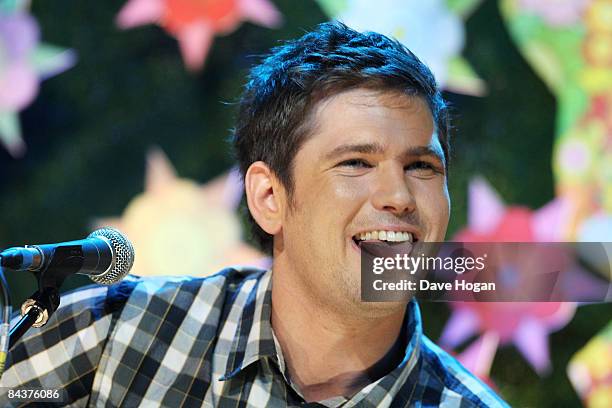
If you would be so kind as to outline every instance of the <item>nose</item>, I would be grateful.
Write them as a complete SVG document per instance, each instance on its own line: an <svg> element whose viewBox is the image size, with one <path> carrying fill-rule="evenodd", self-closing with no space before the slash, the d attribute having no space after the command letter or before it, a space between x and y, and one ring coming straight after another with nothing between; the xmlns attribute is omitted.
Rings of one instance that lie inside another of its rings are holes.
<svg viewBox="0 0 612 408"><path fill-rule="evenodd" d="M397 216L401 216L414 211L416 206L416 202L407 182L405 173L403 167L395 167L382 170L378 176L375 190L372 197L372 201L373 205L377 210L390 212Z"/></svg>

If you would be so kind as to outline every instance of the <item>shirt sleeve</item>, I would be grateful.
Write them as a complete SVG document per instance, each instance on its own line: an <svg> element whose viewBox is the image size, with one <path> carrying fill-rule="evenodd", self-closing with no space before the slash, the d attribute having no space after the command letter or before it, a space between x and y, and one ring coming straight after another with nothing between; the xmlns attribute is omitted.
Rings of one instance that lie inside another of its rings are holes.
<svg viewBox="0 0 612 408"><path fill-rule="evenodd" d="M20 405L18 401L8 399L8 390L27 389L59 389L62 405L85 406L90 395L94 377L109 334L134 286L134 282L128 280L112 286L93 285L62 295L59 308L49 319L48 323L40 328L30 328L8 353L5 372L0 379L0 406ZM19 319L15 319L12 325Z"/></svg>

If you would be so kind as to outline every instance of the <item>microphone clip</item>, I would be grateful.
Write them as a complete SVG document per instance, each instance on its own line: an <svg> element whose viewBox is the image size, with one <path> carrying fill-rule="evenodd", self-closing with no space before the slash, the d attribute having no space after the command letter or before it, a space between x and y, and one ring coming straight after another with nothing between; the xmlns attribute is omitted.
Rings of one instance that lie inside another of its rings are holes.
<svg viewBox="0 0 612 408"><path fill-rule="evenodd" d="M60 298L58 288L49 287L42 290L39 290L32 294L21 306L21 318L9 332L9 344L8 349L10 350L14 345L27 331L31 327L41 327L45 325L50 317L57 309L60 303Z"/></svg>
<svg viewBox="0 0 612 408"><path fill-rule="evenodd" d="M39 292L43 292L48 289L55 289L57 292L67 277L78 272L82 267L84 260L83 248L79 245L61 245L56 247L51 251L41 251L43 258L42 267L36 271L32 271L38 280Z"/></svg>

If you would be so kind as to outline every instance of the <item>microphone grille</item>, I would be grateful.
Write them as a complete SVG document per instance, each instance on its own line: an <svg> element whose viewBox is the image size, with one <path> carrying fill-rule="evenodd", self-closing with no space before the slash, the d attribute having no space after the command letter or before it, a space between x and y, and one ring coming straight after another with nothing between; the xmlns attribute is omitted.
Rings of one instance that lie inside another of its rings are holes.
<svg viewBox="0 0 612 408"><path fill-rule="evenodd" d="M110 227L106 227L94 231L87 238L100 237L105 238L111 244L113 255L113 259L111 269L107 272L97 275L90 275L90 279L95 282L100 284L109 285L116 283L123 279L129 272L133 265L135 255L133 247L130 241L119 231Z"/></svg>

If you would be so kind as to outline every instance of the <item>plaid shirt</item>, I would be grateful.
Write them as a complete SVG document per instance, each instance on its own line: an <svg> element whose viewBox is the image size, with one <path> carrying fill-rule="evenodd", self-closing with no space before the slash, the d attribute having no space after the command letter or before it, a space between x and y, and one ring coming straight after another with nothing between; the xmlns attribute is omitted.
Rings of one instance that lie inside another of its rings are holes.
<svg viewBox="0 0 612 408"><path fill-rule="evenodd" d="M18 405L7 397L7 389L40 388L63 389L64 404L79 406L248 407L256 408L267 407L301 406L305 401L288 379L282 354L271 328L271 271L227 269L209 278L130 278L110 287L90 286L62 297L62 305L43 328L30 330L9 352L8 367L0 381L0 397L0 406ZM405 357L401 364L387 375L364 388L350 399L338 397L305 406L352 407L460 406L507 406L494 393L422 334L420 315L416 302L410 302L405 329L409 339Z"/></svg>

